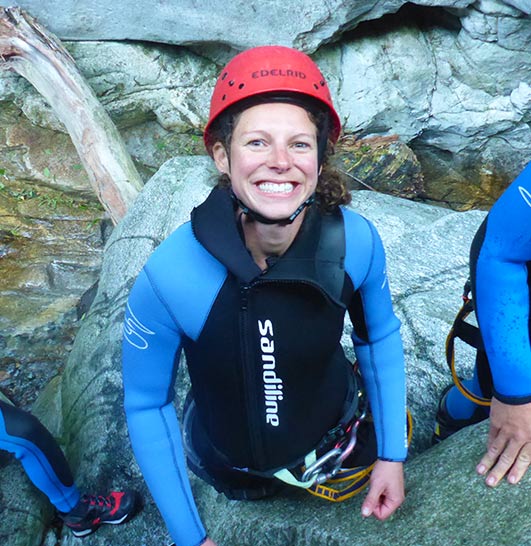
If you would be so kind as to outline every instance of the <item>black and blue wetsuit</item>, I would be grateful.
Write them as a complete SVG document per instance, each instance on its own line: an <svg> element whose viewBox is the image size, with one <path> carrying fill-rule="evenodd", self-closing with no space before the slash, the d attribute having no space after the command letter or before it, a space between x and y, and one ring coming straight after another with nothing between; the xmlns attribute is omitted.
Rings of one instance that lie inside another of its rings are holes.
<svg viewBox="0 0 531 546"><path fill-rule="evenodd" d="M521 404L531 401L530 291L531 237L531 164L529 164L495 203L475 236L471 250L471 278L476 312L492 378L492 391L485 393L484 370L476 370L474 378L467 386L478 395L494 395L499 401L509 404ZM447 398L447 408L453 418L468 418L475 409L475 405L467 400L454 387Z"/></svg>
<svg viewBox="0 0 531 546"><path fill-rule="evenodd" d="M0 449L13 453L21 462L28 476L37 488L43 492L60 512L69 512L79 502L80 494L73 481L69 466L61 450L52 436L36 417L18 408L12 406L0 400Z"/></svg>
<svg viewBox="0 0 531 546"><path fill-rule="evenodd" d="M212 447L236 468L250 468L259 471L285 466L307 454L341 418L352 367L345 357L340 343L346 311L354 324L352 340L372 409L380 459L404 461L407 453L404 362L398 320L394 314L386 275L384 250L375 228L362 216L343 208L336 210L343 240L343 253L337 264L328 255L328 219L314 207L309 208L297 237L284 256L268 260L268 269L261 272L246 249L235 218L233 203L227 190L215 189L203 204L194 210L191 221L178 228L152 255L138 277L129 298L124 325L123 362L126 413L134 452L151 492L165 520L173 540L180 546L200 545L207 537L194 503L186 471L178 419L173 404L175 375L181 349L185 351L198 417Z"/></svg>

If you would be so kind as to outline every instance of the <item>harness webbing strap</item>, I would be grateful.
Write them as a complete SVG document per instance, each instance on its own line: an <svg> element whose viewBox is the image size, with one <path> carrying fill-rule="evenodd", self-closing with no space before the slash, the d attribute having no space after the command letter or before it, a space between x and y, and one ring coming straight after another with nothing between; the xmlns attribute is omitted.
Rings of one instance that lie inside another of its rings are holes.
<svg viewBox="0 0 531 546"><path fill-rule="evenodd" d="M467 298L457 315L452 326L454 337L458 337L466 343L478 350L484 350L484 346L481 333L478 327L466 322L465 320L474 310L472 300Z"/></svg>
<svg viewBox="0 0 531 546"><path fill-rule="evenodd" d="M364 489L368 484L371 473L376 463L376 461L369 465L339 469L333 477L327 479L325 483L319 483L316 473L310 480L304 481L298 480L293 473L293 472L287 469L283 469L275 473L275 477L290 485L306 489L310 494L332 502L341 502L356 495ZM408 446L411 442L413 429L413 422L410 410L406 409L408 431L407 438ZM312 451L305 459L305 468L307 469L316 462L316 451ZM342 485L337 488L337 484Z"/></svg>
<svg viewBox="0 0 531 546"><path fill-rule="evenodd" d="M453 325L446 339L446 358L454 383L462 395L474 403L481 406L487 407L491 405L491 399L478 396L467 388L463 383L456 371L455 364L455 338L458 337L478 350L483 350L483 345L479 328L465 322L465 320L473 310L472 301L467 299L457 315Z"/></svg>

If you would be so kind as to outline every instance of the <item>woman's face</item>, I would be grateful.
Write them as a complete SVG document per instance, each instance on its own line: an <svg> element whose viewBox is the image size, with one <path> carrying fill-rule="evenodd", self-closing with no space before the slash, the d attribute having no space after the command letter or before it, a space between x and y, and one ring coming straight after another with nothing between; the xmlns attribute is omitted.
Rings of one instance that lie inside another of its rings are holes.
<svg viewBox="0 0 531 546"><path fill-rule="evenodd" d="M247 207L270 219L281 219L289 217L303 202L315 192L319 172L317 150L317 129L304 108L286 103L267 103L254 106L241 113L234 127L230 144L230 162L227 152L221 143L216 143L213 148L213 156L218 170L229 176L234 193Z"/></svg>

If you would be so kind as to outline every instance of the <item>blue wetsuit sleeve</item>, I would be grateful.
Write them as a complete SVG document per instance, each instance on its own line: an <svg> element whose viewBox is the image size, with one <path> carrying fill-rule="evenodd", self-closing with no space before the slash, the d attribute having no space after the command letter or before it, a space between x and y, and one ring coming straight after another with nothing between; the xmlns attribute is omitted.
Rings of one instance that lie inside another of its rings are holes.
<svg viewBox="0 0 531 546"><path fill-rule="evenodd" d="M531 402L531 355L529 314L530 304L528 265L531 261L531 164L529 164L497 201L489 213L484 237L477 260L475 278L476 311L491 369L496 397L506 403L517 404Z"/></svg>
<svg viewBox="0 0 531 546"><path fill-rule="evenodd" d="M394 461L404 461L407 455L406 397L404 358L400 330L400 322L394 313L386 270L385 252L380 238L374 226L364 218L350 211L344 211L347 249L346 256L346 269L354 284L355 294L349 309L349 313L353 323L352 340L371 406L377 437L379 458Z"/></svg>
<svg viewBox="0 0 531 546"><path fill-rule="evenodd" d="M172 538L178 546L196 546L204 542L206 534L194 501L186 469L179 422L172 402L174 397L173 383L181 349L182 332L168 309L155 290L145 268L139 275L128 300L124 325L123 346L123 371L125 398L125 408L131 441L136 458L151 493L165 521Z"/></svg>

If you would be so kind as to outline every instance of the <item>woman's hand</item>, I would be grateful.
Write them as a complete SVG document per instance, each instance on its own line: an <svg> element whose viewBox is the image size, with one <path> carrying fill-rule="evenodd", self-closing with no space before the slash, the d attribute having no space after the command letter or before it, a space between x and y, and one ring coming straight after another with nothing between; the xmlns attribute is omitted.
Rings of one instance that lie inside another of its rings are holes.
<svg viewBox="0 0 531 546"><path fill-rule="evenodd" d="M526 472L531 462L531 403L519 405L512 405L504 404L493 397L490 412L490 426L487 445L487 451L476 468L480 475L487 475L486 484L493 487L507 474L508 483L517 484Z"/></svg>
<svg viewBox="0 0 531 546"><path fill-rule="evenodd" d="M362 517L374 516L377 520L384 520L391 516L404 500L405 496L404 486L403 463L378 460L371 474L369 491L362 505Z"/></svg>

